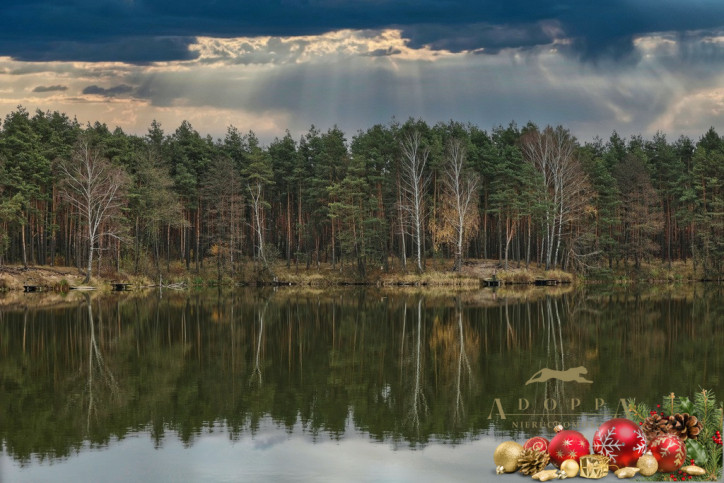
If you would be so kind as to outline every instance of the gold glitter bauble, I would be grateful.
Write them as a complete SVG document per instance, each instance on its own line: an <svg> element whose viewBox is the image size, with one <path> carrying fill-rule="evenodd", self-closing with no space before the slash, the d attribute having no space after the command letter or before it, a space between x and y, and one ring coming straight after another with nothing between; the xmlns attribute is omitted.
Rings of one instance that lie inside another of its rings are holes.
<svg viewBox="0 0 724 483"><path fill-rule="evenodd" d="M512 473L518 470L518 459L523 450L523 446L513 441L509 441L500 444L496 449L494 453L494 462L496 466L503 466L506 473Z"/></svg>
<svg viewBox="0 0 724 483"><path fill-rule="evenodd" d="M641 470L640 473L643 476L651 476L655 474L658 470L658 463L656 459L651 452L647 452L647 453L640 457L637 463L637 467Z"/></svg>
<svg viewBox="0 0 724 483"><path fill-rule="evenodd" d="M579 465L574 459L569 459L564 461L561 465L560 469L566 473L567 477L571 478L577 476L579 469Z"/></svg>

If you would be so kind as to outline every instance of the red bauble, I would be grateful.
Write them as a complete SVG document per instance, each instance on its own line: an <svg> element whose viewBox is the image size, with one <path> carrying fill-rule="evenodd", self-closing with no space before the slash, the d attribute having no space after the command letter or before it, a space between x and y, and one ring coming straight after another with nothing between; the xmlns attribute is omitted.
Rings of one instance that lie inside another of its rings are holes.
<svg viewBox="0 0 724 483"><path fill-rule="evenodd" d="M640 427L628 419L616 418L603 423L594 434L593 441L593 448L595 453L605 456L610 459L609 469L613 471L625 467L635 467L639 458L644 455L647 449L647 440Z"/></svg>
<svg viewBox="0 0 724 483"><path fill-rule="evenodd" d="M590 454L590 448L589 443L585 436L579 432L574 430L564 430L557 428L557 434L550 442L548 446L548 451L551 461L555 466L559 467L565 460L572 459L578 463L581 456Z"/></svg>
<svg viewBox="0 0 724 483"><path fill-rule="evenodd" d="M526 441L524 445L524 449L533 449L541 452L545 452L548 450L549 442L548 440L540 436L536 436Z"/></svg>
<svg viewBox="0 0 724 483"><path fill-rule="evenodd" d="M677 471L686 461L686 447L685 442L675 435L667 434L659 437L650 443L649 447L658 464L658 471L668 473Z"/></svg>

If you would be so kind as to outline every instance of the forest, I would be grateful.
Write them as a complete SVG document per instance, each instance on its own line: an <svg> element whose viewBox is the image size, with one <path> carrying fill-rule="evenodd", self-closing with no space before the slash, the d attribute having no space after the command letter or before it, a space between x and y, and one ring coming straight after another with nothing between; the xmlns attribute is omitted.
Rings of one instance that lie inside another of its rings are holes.
<svg viewBox="0 0 724 483"><path fill-rule="evenodd" d="M349 135L334 127L324 132L313 126L297 140L288 131L265 146L253 132L243 133L231 125L222 140L200 134L187 120L170 132L154 121L142 137L99 123L83 125L62 112L30 112L21 106L5 116L0 133L0 264L75 266L90 276L103 272L143 273L154 277L178 265L193 273L208 265L233 279L251 268L259 279L272 279L275 265L311 269L327 264L365 280L373 270L423 272L431 259L449 260L458 271L466 259L495 259L503 269L512 264L587 273L605 273L621 266L637 268L643 263L689 263L699 279L721 278L724 271L724 139L713 127L696 139L682 136L672 141L662 132L647 140L638 135L625 138L616 133L583 144L564 126L501 125L488 132L476 126L453 121L431 125L422 120L392 121Z"/></svg>

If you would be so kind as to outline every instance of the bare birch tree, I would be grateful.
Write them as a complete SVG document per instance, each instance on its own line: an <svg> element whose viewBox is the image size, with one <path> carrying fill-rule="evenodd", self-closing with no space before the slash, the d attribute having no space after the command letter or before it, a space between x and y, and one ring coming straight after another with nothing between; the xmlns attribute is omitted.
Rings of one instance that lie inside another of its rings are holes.
<svg viewBox="0 0 724 483"><path fill-rule="evenodd" d="M465 235L467 226L477 224L470 217L477 217L477 206L479 179L476 174L466 169L466 152L463 143L458 139L453 139L448 143L447 157L443 179L444 198L452 209L446 211L448 220L453 227L455 239L455 256L453 271L460 271L462 264L464 243L467 241Z"/></svg>
<svg viewBox="0 0 724 483"><path fill-rule="evenodd" d="M589 185L576 154L576 141L569 131L560 126L553 128L549 126L542 131L534 130L524 136L521 148L526 160L532 163L542 178L544 188L542 201L544 216L543 222L545 253L545 269L557 266L564 226L578 218L582 212L586 202L585 194Z"/></svg>
<svg viewBox="0 0 724 483"><path fill-rule="evenodd" d="M84 236L88 241L87 273L82 283L89 283L91 279L94 252L100 249L99 242L103 237L120 239L120 225L115 221L124 201L123 196L127 178L123 170L112 165L99 148L93 145L87 136L81 136L70 159L60 164L60 170L64 177L62 192L63 196L78 212L85 231Z"/></svg>
<svg viewBox="0 0 724 483"><path fill-rule="evenodd" d="M406 137L401 143L402 158L401 163L401 174L400 187L403 199L400 205L411 226L416 249L416 263L418 272L422 272L422 245L424 234L424 220L425 216L424 195L430 180L429 174L424 171L430 152L429 147L423 146L421 133L416 131Z"/></svg>
<svg viewBox="0 0 724 483"><path fill-rule="evenodd" d="M264 210L271 207L268 201L264 198L264 188L274 184L271 162L271 158L265 153L260 150L257 146L249 156L249 163L244 172L247 179L247 186L252 214L253 230L255 234L257 245L257 258L262 264L264 270L269 270L269 264L268 255L265 250L264 221Z"/></svg>

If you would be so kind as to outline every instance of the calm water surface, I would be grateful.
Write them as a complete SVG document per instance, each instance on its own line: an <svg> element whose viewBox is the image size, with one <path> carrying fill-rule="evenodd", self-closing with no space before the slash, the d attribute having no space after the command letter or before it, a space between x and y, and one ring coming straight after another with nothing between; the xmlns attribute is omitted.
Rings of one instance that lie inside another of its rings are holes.
<svg viewBox="0 0 724 483"><path fill-rule="evenodd" d="M0 301L0 481L495 481L492 452L501 441L551 434L556 423L578 428L590 438L600 423L623 411L621 399L634 398L654 404L671 391L690 395L704 387L724 396L724 292L721 285L698 285L684 288L552 290L455 292L352 290L311 291L246 289L229 292L122 294L110 296L13 294ZM555 378L539 382L532 376L544 368L569 374L576 380L565 382Z"/></svg>

